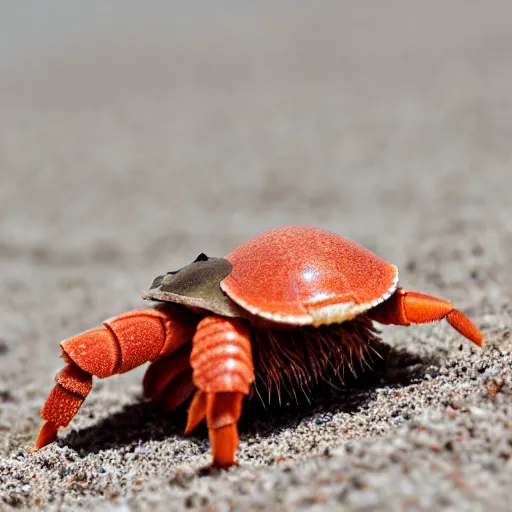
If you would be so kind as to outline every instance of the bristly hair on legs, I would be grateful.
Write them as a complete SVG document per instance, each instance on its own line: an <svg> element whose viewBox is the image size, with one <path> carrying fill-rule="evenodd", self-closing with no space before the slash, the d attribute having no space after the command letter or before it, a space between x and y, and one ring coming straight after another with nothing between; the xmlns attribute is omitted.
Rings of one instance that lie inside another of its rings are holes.
<svg viewBox="0 0 512 512"><path fill-rule="evenodd" d="M274 389L280 401L282 392L285 392L296 399L296 388L302 391L307 397L311 387L322 380L326 381L335 376L343 383L344 372L348 369L354 377L357 377L357 369L370 368L369 361L372 353L380 357L374 348L380 340L371 320L366 315L362 315L343 323L317 327L306 326L287 330L253 330L253 355L257 379L267 390L269 402ZM256 391L264 402L257 387Z"/></svg>

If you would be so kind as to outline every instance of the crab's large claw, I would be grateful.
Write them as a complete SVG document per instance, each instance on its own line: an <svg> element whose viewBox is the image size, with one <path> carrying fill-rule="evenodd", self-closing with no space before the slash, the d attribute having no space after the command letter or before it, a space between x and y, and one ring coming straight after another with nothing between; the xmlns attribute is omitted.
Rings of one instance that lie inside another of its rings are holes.
<svg viewBox="0 0 512 512"><path fill-rule="evenodd" d="M435 297L398 288L394 295L386 301L369 311L369 317L380 323L386 324L405 325L427 323L445 318L458 332L478 346L483 346L483 336L479 329L461 312L453 307L451 302Z"/></svg>
<svg viewBox="0 0 512 512"><path fill-rule="evenodd" d="M193 346L191 357L194 384L198 389L190 405L186 433L190 433L205 418L208 428L213 457L213 465L217 467L227 467L235 463L235 453L239 443L237 423L241 414L243 397L249 393L251 385L255 380L249 329L243 321L218 317L206 317L199 323L193 339Z"/></svg>
<svg viewBox="0 0 512 512"><path fill-rule="evenodd" d="M41 428L33 449L39 449L55 440L59 427L65 427L76 414L92 387L92 376L103 378L116 374L126 372L148 361L153 361L178 350L191 339L195 323L186 317L186 313L170 308L158 307L132 311L110 319L104 322L105 327L90 330L73 337L61 343L62 355L67 365L56 377L57 384L46 399L41 411L41 417L46 421Z"/></svg>

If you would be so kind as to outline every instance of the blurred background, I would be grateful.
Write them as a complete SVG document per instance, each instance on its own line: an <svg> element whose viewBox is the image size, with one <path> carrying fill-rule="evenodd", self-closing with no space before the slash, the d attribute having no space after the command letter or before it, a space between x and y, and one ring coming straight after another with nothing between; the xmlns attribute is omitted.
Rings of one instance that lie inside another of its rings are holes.
<svg viewBox="0 0 512 512"><path fill-rule="evenodd" d="M46 258L47 262L92 262L119 259L150 265L183 264L200 251L222 253L251 235L276 225L304 223L325 227L367 243L400 261L401 245L444 226L487 218L493 208L500 210L511 160L512 108L512 8L508 2L367 2L216 1L176 2L95 1L80 4L51 0L44 2L2 2L0 21L0 255Z"/></svg>
<svg viewBox="0 0 512 512"><path fill-rule="evenodd" d="M507 275L497 278L496 269L509 264L512 251L509 188L512 159L512 8L508 2L346 2L238 1L150 2L118 1L75 3L50 0L41 2L1 2L0 27L0 267L5 277L3 294L26 304L25 289L44 318L62 319L62 310L41 311L42 296L61 294L71 320L85 326L134 303L156 274L188 264L200 252L219 256L260 231L286 224L317 225L355 239L402 267L404 283L438 293L449 286L452 299L470 304L463 283L470 277L479 300L502 292Z"/></svg>
<svg viewBox="0 0 512 512"><path fill-rule="evenodd" d="M284 224L309 224L333 230L358 241L401 266L403 283L441 294L444 287L463 307L503 294L510 273L498 277L497 270L509 264L512 251L509 188L512 159L512 8L508 2L343 2L242 1L150 2L118 1L77 3L51 0L44 2L1 2L0 27L0 265L4 295L11 301L5 323L25 326L25 317L11 314L21 304L34 303L31 327L44 321L59 340L70 322L81 328L137 303L140 292L156 274L188 264L200 252L222 256L255 233ZM473 283L471 300L464 289L468 282ZM43 300L50 296L61 305Z"/></svg>

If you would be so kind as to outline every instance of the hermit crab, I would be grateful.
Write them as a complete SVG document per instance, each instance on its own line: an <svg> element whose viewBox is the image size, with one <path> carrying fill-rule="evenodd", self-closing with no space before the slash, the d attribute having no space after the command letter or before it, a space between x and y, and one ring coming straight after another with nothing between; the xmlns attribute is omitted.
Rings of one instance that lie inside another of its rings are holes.
<svg viewBox="0 0 512 512"><path fill-rule="evenodd" d="M267 231L240 245L224 258L212 258L202 254L192 263L179 270L157 277L143 298L158 302L156 306L131 311L105 321L103 327L84 332L62 342L62 356L67 365L56 376L56 384L42 407L41 416L45 421L35 442L35 450L55 441L59 427L67 426L91 390L93 376L103 378L126 372L147 362L151 362L143 381L144 394L166 411L171 411L190 400L185 433L190 433L205 419L207 424L214 466L225 467L234 464L238 441L237 423L241 414L244 397L250 394L257 378L270 387L288 384L303 386L329 371L338 371L348 359L363 356L369 341L375 337L372 322L407 326L445 319L462 335L480 347L484 339L477 327L449 301L399 288L397 268L361 246L334 233L313 227L291 226Z"/></svg>

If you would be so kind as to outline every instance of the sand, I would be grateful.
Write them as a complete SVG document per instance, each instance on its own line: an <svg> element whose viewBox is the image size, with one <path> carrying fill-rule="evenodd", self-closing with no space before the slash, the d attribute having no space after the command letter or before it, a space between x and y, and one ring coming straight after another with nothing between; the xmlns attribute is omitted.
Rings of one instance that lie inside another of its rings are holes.
<svg viewBox="0 0 512 512"><path fill-rule="evenodd" d="M213 7L148 6L142 15L132 1L104 14L97 3L74 11L55 1L54 12L15 8L0 20L0 318L0 510L332 510L508 510L512 492L511 322L512 202L509 198L512 168L512 10L507 3L430 2L420 7L403 1L365 8L344 2L235 4L226 0ZM98 382L77 416L55 443L34 454L28 452L40 425L39 410L61 365L58 342L141 303L140 294L157 274L189 264L200 252L220 256L259 231L285 224L308 224L330 229L358 241L399 266L402 286L451 299L481 328L487 341L484 350L472 346L444 322L432 325L382 328L382 359L374 358L372 369L338 389L322 387L295 403L292 399L265 409L255 400L248 403L240 428L239 466L226 471L208 471L209 449L204 429L192 438L183 437L184 413L161 417L142 400L140 383L144 369Z"/></svg>

